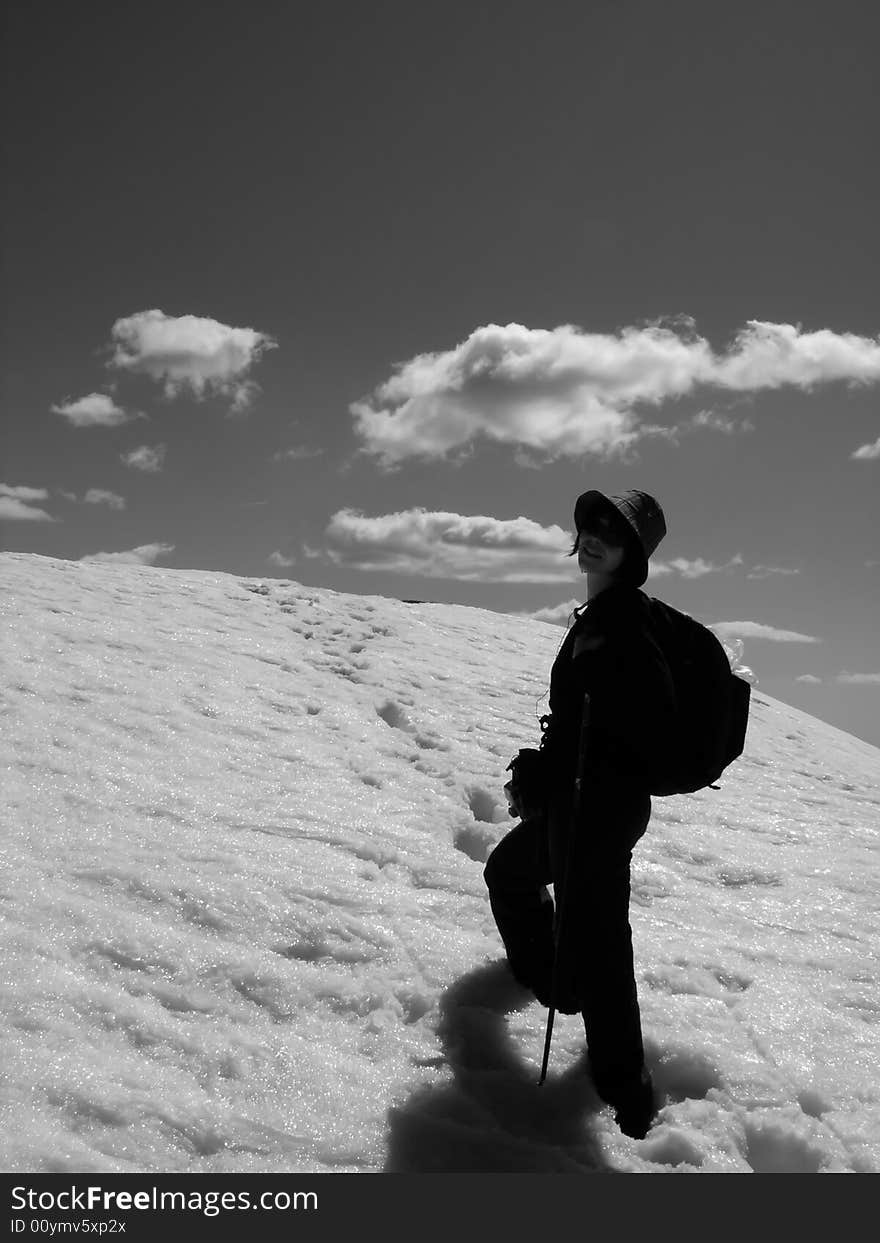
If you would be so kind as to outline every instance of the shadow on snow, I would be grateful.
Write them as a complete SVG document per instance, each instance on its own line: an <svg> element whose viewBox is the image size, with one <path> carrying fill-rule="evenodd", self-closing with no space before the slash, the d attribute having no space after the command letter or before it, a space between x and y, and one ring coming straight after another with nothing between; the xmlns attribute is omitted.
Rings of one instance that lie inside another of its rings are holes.
<svg viewBox="0 0 880 1243"><path fill-rule="evenodd" d="M441 996L438 1032L445 1056L437 1062L452 1067L454 1082L419 1087L404 1104L389 1110L389 1141L385 1172L505 1172L586 1173L607 1170L588 1118L602 1105L592 1088L585 1055L559 1075L550 1074L539 1088L537 1068L524 1062L508 1032L506 1015L527 1005L532 998L512 978L503 960L478 968L458 980Z"/></svg>

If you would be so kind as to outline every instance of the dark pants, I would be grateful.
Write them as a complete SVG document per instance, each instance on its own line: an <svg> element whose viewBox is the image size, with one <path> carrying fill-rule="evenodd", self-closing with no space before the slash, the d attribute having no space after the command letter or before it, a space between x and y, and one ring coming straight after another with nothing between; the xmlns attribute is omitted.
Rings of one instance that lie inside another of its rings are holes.
<svg viewBox="0 0 880 1243"><path fill-rule="evenodd" d="M629 918L631 851L646 829L651 814L651 798L640 791L623 793L618 788L612 795L586 791L588 806L568 847L568 830L562 808L551 808L548 817L519 822L490 854L484 873L492 910L514 974L522 981L548 977L553 963L554 905L546 885L553 883L557 907L565 894L564 916L561 922L559 978L562 987L570 985L582 1006L590 1064L598 1094L608 1100L641 1076L644 1057Z"/></svg>

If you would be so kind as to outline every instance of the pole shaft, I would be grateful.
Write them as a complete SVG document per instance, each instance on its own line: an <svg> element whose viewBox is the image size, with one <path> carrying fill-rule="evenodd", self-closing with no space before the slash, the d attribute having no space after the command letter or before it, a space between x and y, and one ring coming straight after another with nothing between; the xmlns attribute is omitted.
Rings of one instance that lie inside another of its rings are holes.
<svg viewBox="0 0 880 1243"><path fill-rule="evenodd" d="M563 921L567 905L576 831L582 804L582 786L589 739L590 715L590 696L585 694L580 729L577 767L566 849L566 861L561 894L558 898L554 935L554 955L551 982L551 1004L548 1015L539 1087L545 1082L549 1061L549 1057L555 1014L555 1005L558 992L559 954Z"/></svg>

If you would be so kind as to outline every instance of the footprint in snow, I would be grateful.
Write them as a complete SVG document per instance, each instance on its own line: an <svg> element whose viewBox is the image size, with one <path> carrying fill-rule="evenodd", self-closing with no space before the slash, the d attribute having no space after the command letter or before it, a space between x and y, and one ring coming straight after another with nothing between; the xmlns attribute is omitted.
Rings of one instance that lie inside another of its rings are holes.
<svg viewBox="0 0 880 1243"><path fill-rule="evenodd" d="M386 700L376 708L377 715L390 727L410 733L414 732L414 728L402 707L393 700Z"/></svg>

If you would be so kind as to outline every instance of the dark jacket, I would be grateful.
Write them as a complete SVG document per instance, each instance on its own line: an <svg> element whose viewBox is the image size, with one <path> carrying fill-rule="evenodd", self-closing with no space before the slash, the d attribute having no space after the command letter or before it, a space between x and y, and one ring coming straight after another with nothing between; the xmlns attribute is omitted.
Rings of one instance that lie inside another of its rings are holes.
<svg viewBox="0 0 880 1243"><path fill-rule="evenodd" d="M623 584L608 587L578 611L551 669L549 697L550 722L541 745L549 761L551 785L566 790L573 785L577 768L581 720L585 695L590 699L590 727L586 767L593 790L597 785L611 794L622 783L647 791L654 766L662 762L663 742L670 737L675 705L674 690L669 667L653 634L648 597L640 589Z"/></svg>

